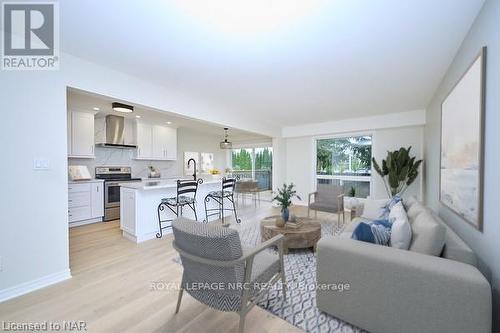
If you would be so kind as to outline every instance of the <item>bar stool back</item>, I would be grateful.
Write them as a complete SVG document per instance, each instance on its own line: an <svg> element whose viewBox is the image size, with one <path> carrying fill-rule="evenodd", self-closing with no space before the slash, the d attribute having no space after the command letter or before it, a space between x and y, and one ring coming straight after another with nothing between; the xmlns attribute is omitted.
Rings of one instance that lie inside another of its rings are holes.
<svg viewBox="0 0 500 333"><path fill-rule="evenodd" d="M234 191L237 179L238 178L227 178L222 178L221 189L220 191L213 191L208 194L205 198L205 206L206 218L205 222L209 222L209 217L216 215L222 220L222 224L224 225L224 211L229 210L233 211L237 223L241 222L237 215L236 206L234 200ZM207 209L207 204L210 200L214 200L218 204L218 208ZM232 206L231 208L224 208L224 199L230 202Z"/></svg>
<svg viewBox="0 0 500 333"><path fill-rule="evenodd" d="M196 203L196 196L198 185L203 183L202 178L197 180L177 180L177 186L176 197L166 198L162 199L158 207L158 211L159 231L156 235L157 238L161 238L163 234L163 229L171 228L171 223L174 219L161 219L162 212L165 212L165 208L167 208L177 217L182 216L184 206L188 206L194 212L195 220L197 220ZM162 226L162 223L169 223L166 226Z"/></svg>

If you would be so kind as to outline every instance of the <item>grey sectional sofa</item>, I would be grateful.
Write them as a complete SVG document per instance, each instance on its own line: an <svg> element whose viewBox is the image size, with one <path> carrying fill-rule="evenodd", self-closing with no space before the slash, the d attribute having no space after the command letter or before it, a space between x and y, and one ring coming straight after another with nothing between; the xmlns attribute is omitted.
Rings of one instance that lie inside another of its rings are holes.
<svg viewBox="0 0 500 333"><path fill-rule="evenodd" d="M356 218L347 226L343 235L338 236L322 237L317 246L317 278L318 282L317 305L319 309L329 314L373 333L420 333L424 332L455 333L491 333L492 311L491 288L486 279L476 267L476 258L472 250L436 215L431 216L446 228L444 247L440 256L427 255L410 250L402 250L358 241L350 238L353 229L360 222L360 218ZM337 291L324 287L341 283L349 284L349 290ZM410 226L419 214L430 211L419 203L421 212L414 208Z"/></svg>

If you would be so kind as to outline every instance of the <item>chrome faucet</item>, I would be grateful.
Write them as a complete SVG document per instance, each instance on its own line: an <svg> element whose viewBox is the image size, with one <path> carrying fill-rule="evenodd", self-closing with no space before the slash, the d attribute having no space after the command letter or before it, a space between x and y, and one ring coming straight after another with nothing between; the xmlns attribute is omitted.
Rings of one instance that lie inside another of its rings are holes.
<svg viewBox="0 0 500 333"><path fill-rule="evenodd" d="M193 162L194 166L194 171L193 176L194 180L197 180L197 176L196 161L194 158L190 158L187 163L188 169L190 166L191 162Z"/></svg>

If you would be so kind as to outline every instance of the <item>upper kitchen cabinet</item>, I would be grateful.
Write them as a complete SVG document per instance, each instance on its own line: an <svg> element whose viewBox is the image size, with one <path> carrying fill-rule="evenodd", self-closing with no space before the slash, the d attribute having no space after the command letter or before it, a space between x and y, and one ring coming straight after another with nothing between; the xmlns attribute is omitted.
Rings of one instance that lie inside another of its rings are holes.
<svg viewBox="0 0 500 333"><path fill-rule="evenodd" d="M136 129L137 139L137 159L154 160L176 160L177 156L177 129L158 125L152 125L138 121Z"/></svg>
<svg viewBox="0 0 500 333"><path fill-rule="evenodd" d="M95 158L94 151L94 114L85 112L70 111L68 114L68 156L75 158Z"/></svg>
<svg viewBox="0 0 500 333"><path fill-rule="evenodd" d="M137 159L151 159L153 155L153 136L152 131L153 133L152 125L140 122L137 122L136 130L137 140Z"/></svg>

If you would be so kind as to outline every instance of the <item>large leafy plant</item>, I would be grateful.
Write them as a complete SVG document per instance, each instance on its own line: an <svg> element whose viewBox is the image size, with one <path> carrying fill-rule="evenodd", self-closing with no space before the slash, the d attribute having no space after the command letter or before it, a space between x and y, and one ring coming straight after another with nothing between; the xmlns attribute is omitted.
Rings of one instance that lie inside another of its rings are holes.
<svg viewBox="0 0 500 333"><path fill-rule="evenodd" d="M423 160L416 160L416 157L410 157L411 146L407 148L402 147L398 150L388 152L386 159L382 160L382 164L381 168L374 158L372 158L374 168L379 175L383 178L384 184L389 197L399 196L414 182L418 175L418 169Z"/></svg>
<svg viewBox="0 0 500 333"><path fill-rule="evenodd" d="M291 205L291 201L293 197L295 197L301 200L300 196L297 195L295 190L294 189L295 185L292 183L288 185L284 183L282 189L278 189L278 193L274 198L273 196L273 201L276 201L281 207L282 211L286 209Z"/></svg>

